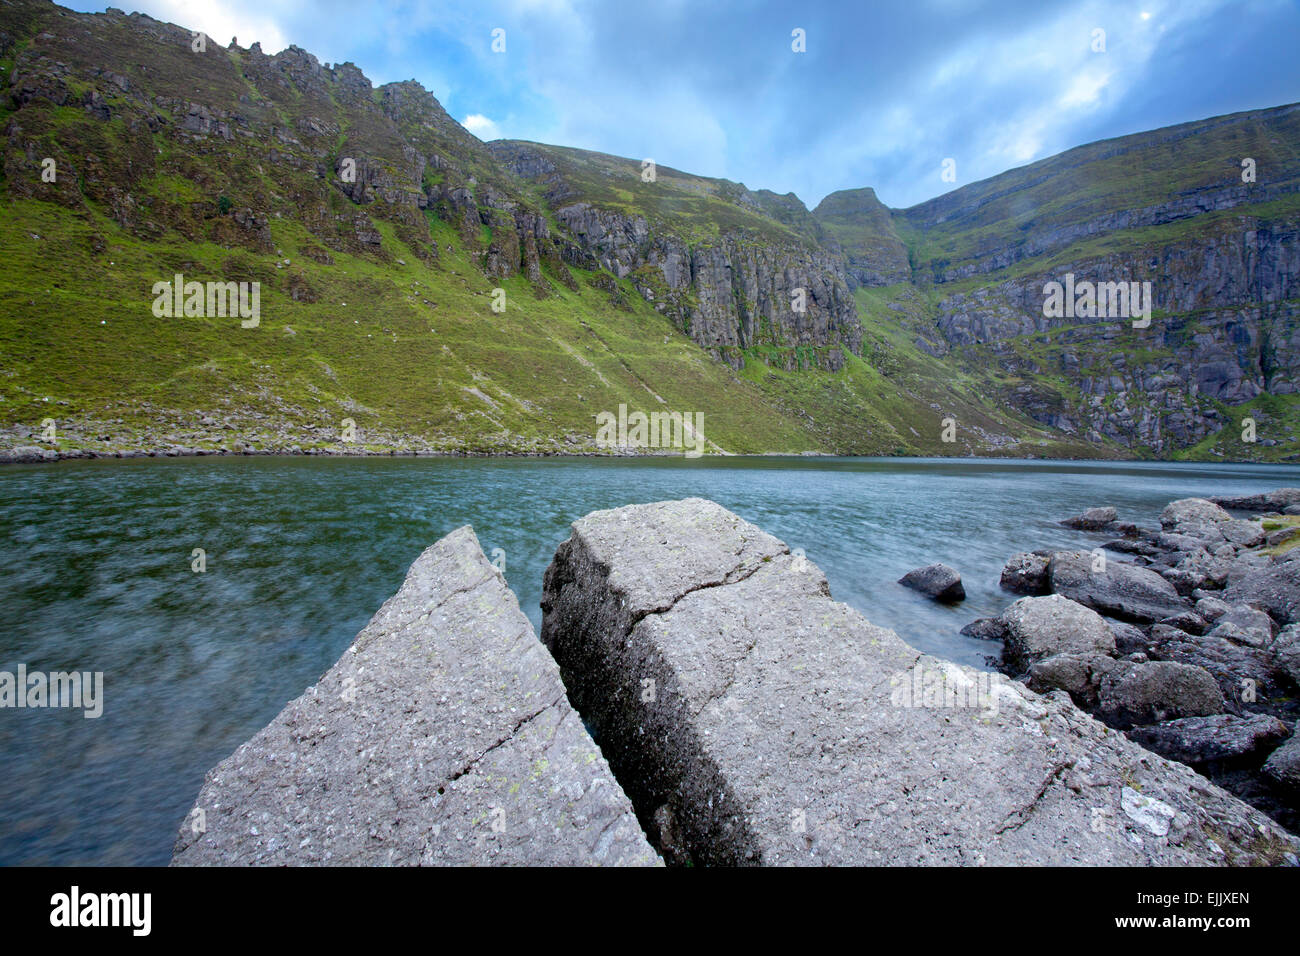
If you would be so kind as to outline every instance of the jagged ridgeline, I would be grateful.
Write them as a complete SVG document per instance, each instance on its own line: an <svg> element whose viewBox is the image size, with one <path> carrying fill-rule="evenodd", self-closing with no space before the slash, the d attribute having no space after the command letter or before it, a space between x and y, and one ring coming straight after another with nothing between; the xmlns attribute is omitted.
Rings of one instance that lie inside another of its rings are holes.
<svg viewBox="0 0 1300 956"><path fill-rule="evenodd" d="M0 122L5 146L0 174L0 443L102 452L125 448L338 451L348 422L356 433L347 450L597 451L596 417L625 405L632 411L700 413L709 447L731 451L1284 458L1295 457L1300 106L1244 113L1082 147L901 211L886 208L869 188L831 194L810 212L798 198L608 155L520 141L479 142L415 81L375 86L352 64L325 66L297 46L272 56L133 13L79 14L36 0L0 0ZM1080 280L1152 282L1150 327L1113 318L1044 318L1043 286L1070 273ZM260 317L251 327L235 315L157 310L156 285L180 282L258 284ZM1242 159L1253 159L1254 182L1243 182ZM1241 440L1246 417L1258 440Z"/></svg>

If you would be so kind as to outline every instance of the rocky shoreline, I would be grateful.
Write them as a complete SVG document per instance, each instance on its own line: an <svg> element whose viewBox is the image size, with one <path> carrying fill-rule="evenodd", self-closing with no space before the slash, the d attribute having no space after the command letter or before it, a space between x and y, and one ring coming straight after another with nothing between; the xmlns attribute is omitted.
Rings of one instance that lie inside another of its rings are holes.
<svg viewBox="0 0 1300 956"><path fill-rule="evenodd" d="M181 827L172 863L208 865L380 864L805 865L1300 865L1300 838L1182 762L1166 759L1081 709L1060 686L1039 693L1021 681L929 657L832 597L824 574L800 553L714 502L692 498L594 512L574 522L544 576L540 641L468 527L453 532L419 556L398 593L384 605L332 669L210 774ZM1109 652L1119 643L1099 614L1068 598L1052 595L1027 600L1068 605L1076 625L1048 633L1053 613L1018 613L1035 663L1058 631L1074 650ZM1220 738L1270 737L1262 723ZM1139 711L1157 699L1139 692L1123 699ZM1211 677L1199 690L1221 694Z"/></svg>
<svg viewBox="0 0 1300 956"><path fill-rule="evenodd" d="M1300 489L1286 488L1259 495L1173 501L1161 512L1158 529L1121 522L1114 507L1097 507L1060 523L1096 536L1097 546L1090 551L1025 551L1009 557L1001 572L1000 587L1019 597L998 617L970 622L962 633L1002 643L1001 653L993 658L1001 671L1039 693L1064 692L1081 709L1154 752L1192 767L1296 832L1300 827L1300 647Z"/></svg>

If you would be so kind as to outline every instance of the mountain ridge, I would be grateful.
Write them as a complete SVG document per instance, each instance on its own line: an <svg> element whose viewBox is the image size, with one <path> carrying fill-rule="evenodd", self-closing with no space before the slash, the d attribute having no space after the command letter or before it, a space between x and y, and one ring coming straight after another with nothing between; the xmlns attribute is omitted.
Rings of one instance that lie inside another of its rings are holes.
<svg viewBox="0 0 1300 956"><path fill-rule="evenodd" d="M870 187L832 192L810 211L798 198L658 165L648 181L641 161L548 144L477 140L414 80L374 86L353 63L325 66L296 45L269 57L256 44L191 50L193 33L139 14L79 14L33 0L0 4L0 126L7 142L0 180L11 266L0 291L0 441L69 452L150 449L556 453L594 451L594 416L622 405L705 411L712 445L731 452L1281 458L1295 456L1297 214L1296 105L1203 120L1186 194L1170 197L1152 169L1115 183L1114 161L1162 154L1148 139L1181 126L1106 142L1131 144L1107 155L1093 143L897 211L882 205ZM1171 281L1157 290L1157 331L1137 338L1110 321L1055 326L1041 316L1041 282L1067 268L1118 275L1160 258ZM267 334L239 339L217 320L156 324L140 281L181 273L263 283ZM1243 189L1229 182L1223 158L1241 143L1262 147L1258 181ZM1188 251L1208 241L1221 251L1221 282L1209 289ZM1082 150L1096 175L1071 181L1059 159ZM1232 441L1234 418L1258 415L1260 442ZM1116 387L1084 358L1124 359ZM1166 388L1152 399L1150 382L1170 376L1198 390ZM1052 181L1071 188L1066 201L1034 194ZM354 420L362 440L342 446L342 420ZM54 183L41 180L47 158L62 172ZM41 441L51 416L59 438Z"/></svg>

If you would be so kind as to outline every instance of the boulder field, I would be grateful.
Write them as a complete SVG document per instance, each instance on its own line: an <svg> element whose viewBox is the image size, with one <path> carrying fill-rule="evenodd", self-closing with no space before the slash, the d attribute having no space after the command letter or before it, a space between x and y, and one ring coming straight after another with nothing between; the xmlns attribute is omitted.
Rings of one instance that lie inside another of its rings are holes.
<svg viewBox="0 0 1300 956"><path fill-rule="evenodd" d="M1300 489L1280 489L1263 494L1219 499L1188 498L1172 502L1161 512L1159 529L1119 523L1115 508L1094 508L1062 524L1099 536L1093 550L1023 552L1009 557L999 578L1002 589L1022 595L998 617L970 622L962 633L1002 642L1002 670L1039 692L1066 691L1075 704L1152 750L1197 768L1294 830L1300 823L1300 786L1294 773L1295 729L1300 713L1300 549L1295 548L1300 521L1292 512L1300 500ZM1229 509L1257 513L1251 518L1234 515Z"/></svg>

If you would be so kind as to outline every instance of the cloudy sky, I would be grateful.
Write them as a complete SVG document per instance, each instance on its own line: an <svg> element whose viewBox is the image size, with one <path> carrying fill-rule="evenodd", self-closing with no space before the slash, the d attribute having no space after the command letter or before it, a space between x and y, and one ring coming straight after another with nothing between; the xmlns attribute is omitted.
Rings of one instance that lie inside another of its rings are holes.
<svg viewBox="0 0 1300 956"><path fill-rule="evenodd" d="M599 150L797 195L811 207L834 190L871 185L888 205L902 208L959 186L1086 142L1224 113L1300 101L1300 5L1293 0L1059 0L844 2L742 0L216 0L116 0L116 4L247 46L257 40L268 54L296 43L329 64L352 60L376 83L414 78L433 91L449 112L482 139L519 138ZM944 159L955 159L956 184L940 178ZM504 30L504 52L493 52L493 31ZM103 10L103 5L63 1L80 10ZM803 31L805 52L794 52L796 30Z"/></svg>

